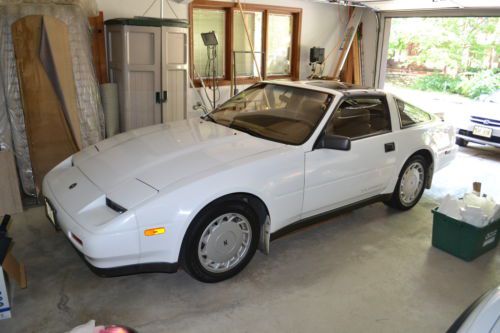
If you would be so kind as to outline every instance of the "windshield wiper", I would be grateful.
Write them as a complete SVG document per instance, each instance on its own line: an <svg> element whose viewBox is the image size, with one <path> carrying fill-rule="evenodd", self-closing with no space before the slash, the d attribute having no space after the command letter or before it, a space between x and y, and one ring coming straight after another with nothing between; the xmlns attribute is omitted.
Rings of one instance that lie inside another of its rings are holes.
<svg viewBox="0 0 500 333"><path fill-rule="evenodd" d="M215 119L211 113L208 113L202 117L202 119L211 121L212 122L218 124L218 123Z"/></svg>
<svg viewBox="0 0 500 333"><path fill-rule="evenodd" d="M232 124L231 124L227 127L234 129L248 134L255 137L266 139L268 139L267 137L254 130L244 127Z"/></svg>

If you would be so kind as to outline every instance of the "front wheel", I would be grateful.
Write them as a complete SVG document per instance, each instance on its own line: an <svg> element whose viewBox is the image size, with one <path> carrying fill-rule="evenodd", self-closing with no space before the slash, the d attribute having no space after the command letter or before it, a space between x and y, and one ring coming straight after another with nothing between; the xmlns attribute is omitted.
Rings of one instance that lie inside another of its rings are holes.
<svg viewBox="0 0 500 333"><path fill-rule="evenodd" d="M191 276L200 281L208 283L213 283L222 281L232 277L240 272L249 262L255 253L258 245L260 230L260 224L254 211L243 203L231 201L217 204L202 211L195 219L186 234L183 249L183 267Z"/></svg>
<svg viewBox="0 0 500 333"><path fill-rule="evenodd" d="M409 159L404 166L401 172L395 189L390 200L385 202L387 205L400 210L408 210L414 207L418 202L423 194L428 173L428 163L422 156L416 155Z"/></svg>

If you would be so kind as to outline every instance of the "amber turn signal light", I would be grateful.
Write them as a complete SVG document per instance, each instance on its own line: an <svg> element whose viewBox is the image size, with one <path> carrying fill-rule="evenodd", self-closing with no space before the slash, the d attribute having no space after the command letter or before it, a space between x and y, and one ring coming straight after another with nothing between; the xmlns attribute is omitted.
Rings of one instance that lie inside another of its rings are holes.
<svg viewBox="0 0 500 333"><path fill-rule="evenodd" d="M144 231L144 235L149 237L150 236L154 236L162 234L166 233L165 232L165 228L163 227L159 228L148 229Z"/></svg>

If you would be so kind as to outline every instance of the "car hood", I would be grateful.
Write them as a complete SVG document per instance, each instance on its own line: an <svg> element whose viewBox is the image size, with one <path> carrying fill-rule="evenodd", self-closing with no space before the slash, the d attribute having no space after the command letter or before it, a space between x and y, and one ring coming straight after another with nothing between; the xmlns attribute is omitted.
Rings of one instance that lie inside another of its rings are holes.
<svg viewBox="0 0 500 333"><path fill-rule="evenodd" d="M498 120L500 121L500 113L498 109L499 105L499 104L492 103L488 103L482 102L484 103L476 103L474 109L468 114L471 116L479 117L484 118Z"/></svg>
<svg viewBox="0 0 500 333"><path fill-rule="evenodd" d="M123 184L140 181L158 191L175 182L211 169L224 168L228 163L282 147L282 144L254 137L244 133L210 122L198 119L193 119L184 121L147 127L121 134L97 144L73 156L73 164L77 167L97 186L105 193L114 192L118 189L123 190Z"/></svg>

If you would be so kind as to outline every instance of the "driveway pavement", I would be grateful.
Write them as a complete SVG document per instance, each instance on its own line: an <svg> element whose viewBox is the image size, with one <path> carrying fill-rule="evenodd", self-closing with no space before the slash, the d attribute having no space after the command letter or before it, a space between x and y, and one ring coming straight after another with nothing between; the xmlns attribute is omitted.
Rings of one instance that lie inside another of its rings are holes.
<svg viewBox="0 0 500 333"><path fill-rule="evenodd" d="M420 108L426 111L433 113L450 122L456 124L465 116L467 116L469 112L484 109L491 110L498 107L498 104L488 103L473 100L460 95L437 92L431 92L414 90L400 87L386 83L385 85L385 89Z"/></svg>

